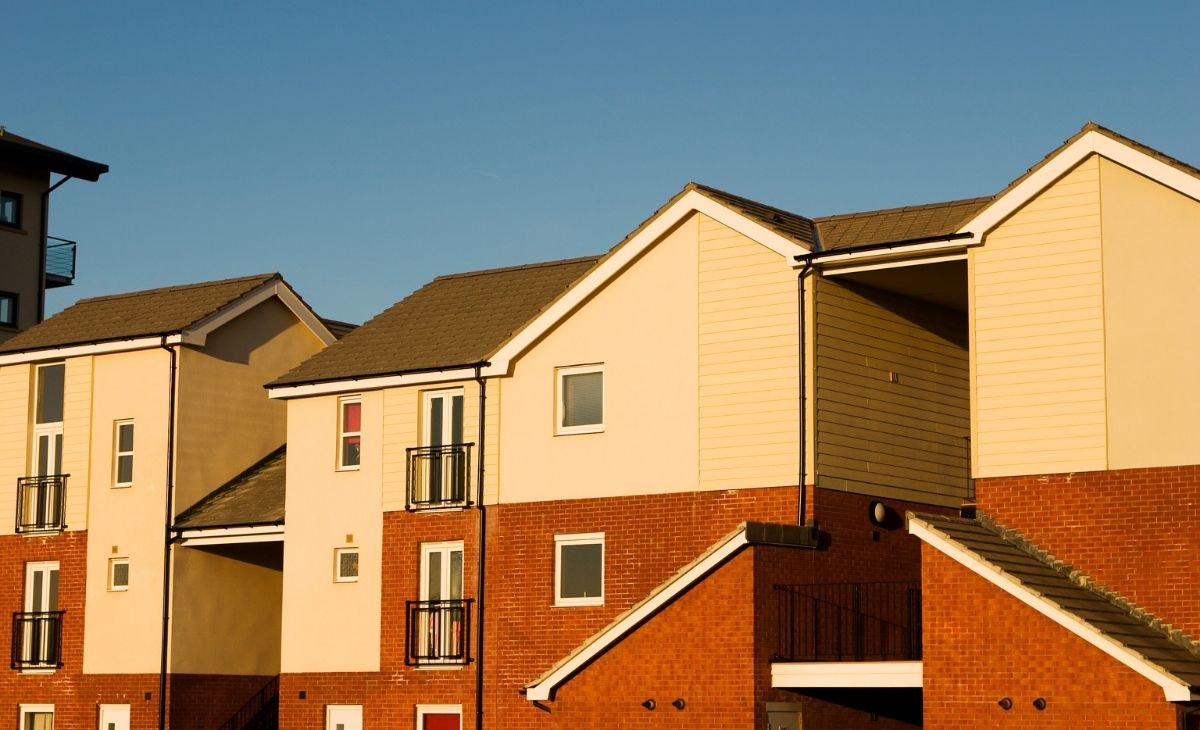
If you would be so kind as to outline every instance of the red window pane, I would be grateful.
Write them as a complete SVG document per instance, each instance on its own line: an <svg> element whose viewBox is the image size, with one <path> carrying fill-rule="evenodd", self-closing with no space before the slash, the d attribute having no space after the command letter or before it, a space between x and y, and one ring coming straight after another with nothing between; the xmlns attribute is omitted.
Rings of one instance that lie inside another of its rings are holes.
<svg viewBox="0 0 1200 730"><path fill-rule="evenodd" d="M348 402L343 404L343 432L359 432L361 419L361 403L357 402Z"/></svg>
<svg viewBox="0 0 1200 730"><path fill-rule="evenodd" d="M460 730L460 716L457 714L426 714L422 717L424 721L422 730Z"/></svg>

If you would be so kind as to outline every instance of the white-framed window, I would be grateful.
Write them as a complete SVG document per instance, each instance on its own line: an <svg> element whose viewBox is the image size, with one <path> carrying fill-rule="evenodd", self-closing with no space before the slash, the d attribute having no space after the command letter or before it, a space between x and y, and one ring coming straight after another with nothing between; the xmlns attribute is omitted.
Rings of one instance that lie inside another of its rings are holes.
<svg viewBox="0 0 1200 730"><path fill-rule="evenodd" d="M447 541L446 542L426 543L421 544L420 601L460 600L463 596L463 541Z"/></svg>
<svg viewBox="0 0 1200 730"><path fill-rule="evenodd" d="M361 460L361 428L362 404L360 396L346 396L338 399L338 428L339 436L337 469L342 470L351 470L359 468Z"/></svg>
<svg viewBox="0 0 1200 730"><path fill-rule="evenodd" d="M114 423L113 470L113 488L131 487L133 482L134 446L134 423L132 419L119 420Z"/></svg>
<svg viewBox="0 0 1200 730"><path fill-rule="evenodd" d="M20 704L20 730L53 730L55 708L54 704Z"/></svg>
<svg viewBox="0 0 1200 730"><path fill-rule="evenodd" d="M334 581L340 583L357 582L359 575L359 549L355 547L334 548Z"/></svg>
<svg viewBox="0 0 1200 730"><path fill-rule="evenodd" d="M461 730L462 705L448 705L418 704L416 708L416 730Z"/></svg>
<svg viewBox="0 0 1200 730"><path fill-rule="evenodd" d="M604 430L604 400L603 396L604 364L590 364L556 368L556 433L560 435L600 432Z"/></svg>
<svg viewBox="0 0 1200 730"><path fill-rule="evenodd" d="M362 705L326 705L326 721L325 726L326 730L362 730Z"/></svg>
<svg viewBox="0 0 1200 730"><path fill-rule="evenodd" d="M14 648L13 660L23 671L36 672L54 671L60 662L60 616L58 609L59 565L58 561L26 562L24 613L20 615L19 625L14 626L13 640L19 644Z"/></svg>
<svg viewBox="0 0 1200 730"><path fill-rule="evenodd" d="M110 558L108 573L108 590L115 592L122 592L129 590L130 566L128 557Z"/></svg>
<svg viewBox="0 0 1200 730"><path fill-rule="evenodd" d="M60 362L38 366L36 370L36 383L33 437L33 462L36 476L48 476L62 473L63 420L65 384L65 364Z"/></svg>
<svg viewBox="0 0 1200 730"><path fill-rule="evenodd" d="M604 605L604 532L555 535L555 606L585 606Z"/></svg>

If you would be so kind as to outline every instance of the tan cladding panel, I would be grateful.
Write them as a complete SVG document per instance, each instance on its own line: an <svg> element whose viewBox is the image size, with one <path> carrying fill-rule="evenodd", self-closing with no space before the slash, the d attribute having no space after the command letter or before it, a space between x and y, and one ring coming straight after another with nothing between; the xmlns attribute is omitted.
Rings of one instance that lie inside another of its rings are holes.
<svg viewBox="0 0 1200 730"><path fill-rule="evenodd" d="M175 512L179 513L283 444L286 437L286 403L269 399L262 385L289 370L322 348L322 343L287 307L272 297L210 334L203 348L180 347L179 378L176 495Z"/></svg>
<svg viewBox="0 0 1200 730"><path fill-rule="evenodd" d="M288 400L287 518L282 595L281 672L377 671L379 667L381 612L382 500L385 396L381 390L356 394L361 400L361 464L357 469L337 470L339 396L320 396ZM334 549L352 547L360 550L358 582L334 582Z"/></svg>
<svg viewBox="0 0 1200 730"><path fill-rule="evenodd" d="M1021 474L1105 469L1104 290L1101 247L1100 162L1094 154L1028 203L987 235L983 246L970 252L971 303L974 475L981 478ZM1070 422L1076 430L1073 438L1046 438L1048 424Z"/></svg>
<svg viewBox="0 0 1200 730"><path fill-rule="evenodd" d="M32 366L25 363L0 367L0 487L7 496L0 500L0 534L13 534L15 530L16 506L16 484L18 479L28 475L30 440L30 413Z"/></svg>
<svg viewBox="0 0 1200 730"><path fill-rule="evenodd" d="M1200 203L1106 159L1101 162L1104 238L1104 305L1106 329L1109 470L1200 463L1200 440L1196 436L1196 419L1200 409L1200 293L1195 274L1200 270Z"/></svg>
<svg viewBox="0 0 1200 730"><path fill-rule="evenodd" d="M796 483L798 471L798 336L796 274L787 260L767 248L705 216L700 216L698 229L697 294L698 323L697 354L698 380L699 488L712 489L776 486Z"/></svg>
<svg viewBox="0 0 1200 730"><path fill-rule="evenodd" d="M816 278L816 359L817 486L922 502L958 505L965 498L969 476L969 374L966 315L951 310L831 278Z"/></svg>
<svg viewBox="0 0 1200 730"><path fill-rule="evenodd" d="M170 374L168 352L157 348L132 352L108 354L92 358L93 388L90 440L91 462L88 502L90 510L87 555L85 626L105 628L84 632L84 671L91 673L157 673L160 647L158 633L145 628L161 624L163 539ZM134 423L133 484L127 487L114 487L115 423L127 419ZM129 590L110 592L108 584L109 561L115 557L129 560ZM69 445L69 430L64 437Z"/></svg>
<svg viewBox="0 0 1200 730"><path fill-rule="evenodd" d="M698 216L692 215L677 226L517 360L511 377L502 382L503 408L500 412L499 457L503 470L497 498L504 503L689 491L697 489L697 254ZM556 435L557 369L564 366L603 364L603 432Z"/></svg>

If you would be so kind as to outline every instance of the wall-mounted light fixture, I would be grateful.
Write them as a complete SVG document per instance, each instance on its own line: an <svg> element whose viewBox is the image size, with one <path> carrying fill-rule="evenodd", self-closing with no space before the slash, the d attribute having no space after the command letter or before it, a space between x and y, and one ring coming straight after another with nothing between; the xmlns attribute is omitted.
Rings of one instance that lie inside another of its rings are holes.
<svg viewBox="0 0 1200 730"><path fill-rule="evenodd" d="M686 706L686 702L681 698L677 698L671 703L674 708L678 710L683 710Z"/></svg>
<svg viewBox="0 0 1200 730"><path fill-rule="evenodd" d="M1013 702L1011 698L1006 696L1000 699L997 703L1000 708L1006 711L1011 709L1013 705Z"/></svg>
<svg viewBox="0 0 1200 730"><path fill-rule="evenodd" d="M1039 711L1044 711L1047 705L1046 701L1043 697L1039 697L1034 699L1032 703L1035 708Z"/></svg>
<svg viewBox="0 0 1200 730"><path fill-rule="evenodd" d="M652 699L647 699L643 702L641 704L645 709L651 711L655 710L657 705L655 700L651 698Z"/></svg>

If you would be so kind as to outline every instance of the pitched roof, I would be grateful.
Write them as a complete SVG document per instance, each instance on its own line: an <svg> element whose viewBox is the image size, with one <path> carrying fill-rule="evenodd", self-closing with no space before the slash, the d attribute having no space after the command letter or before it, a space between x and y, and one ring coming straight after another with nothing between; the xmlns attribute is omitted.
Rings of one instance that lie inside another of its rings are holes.
<svg viewBox="0 0 1200 730"><path fill-rule="evenodd" d="M0 127L0 159L12 161L57 173L96 182L101 174L108 172L109 168L106 164L91 161L42 144L18 135Z"/></svg>
<svg viewBox="0 0 1200 730"><path fill-rule="evenodd" d="M261 286L281 278L277 272L252 276L83 299L0 345L0 353L9 353L178 333Z"/></svg>
<svg viewBox="0 0 1200 730"><path fill-rule="evenodd" d="M1023 592L1027 603L1142 674L1163 684L1164 675L1193 689L1200 687L1200 657L1188 648L1189 643L1179 632L1169 632L1139 609L1089 583L1069 566L1056 561L1018 533L1004 528L982 515L977 520L935 515L916 515L909 513L910 531L930 543L926 530L977 562L976 572L1003 589ZM1075 619L1063 624L1063 616Z"/></svg>
<svg viewBox="0 0 1200 730"><path fill-rule="evenodd" d="M274 524L282 524L284 520L285 494L286 445L279 448L189 508L175 520L175 529L217 528L239 526Z"/></svg>
<svg viewBox="0 0 1200 730"><path fill-rule="evenodd" d="M472 365L484 362L488 356L552 302L599 260L597 256L440 276L270 384L274 386L305 384Z"/></svg>
<svg viewBox="0 0 1200 730"><path fill-rule="evenodd" d="M691 182L682 191L695 190L731 208L781 234L807 246L811 246L815 240L814 221L807 217L736 195L702 184Z"/></svg>
<svg viewBox="0 0 1200 730"><path fill-rule="evenodd" d="M821 249L832 250L855 246L895 242L954 234L962 224L994 199L988 196L967 199L819 217L814 219L820 237Z"/></svg>

